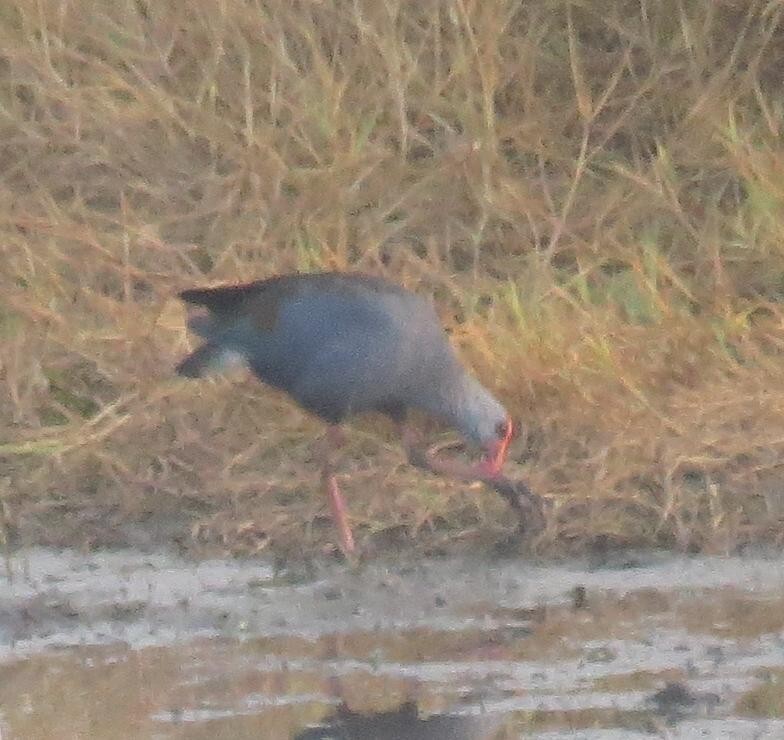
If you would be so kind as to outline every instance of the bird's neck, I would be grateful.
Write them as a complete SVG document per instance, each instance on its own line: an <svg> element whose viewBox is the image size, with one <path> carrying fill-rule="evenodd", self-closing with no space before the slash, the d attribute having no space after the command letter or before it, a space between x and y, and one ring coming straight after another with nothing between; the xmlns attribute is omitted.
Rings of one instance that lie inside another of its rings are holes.
<svg viewBox="0 0 784 740"><path fill-rule="evenodd" d="M423 410L440 419L445 423L459 431L463 436L472 438L475 428L475 419L478 412L478 406L489 393L480 382L461 367L456 367L436 388L423 405Z"/></svg>

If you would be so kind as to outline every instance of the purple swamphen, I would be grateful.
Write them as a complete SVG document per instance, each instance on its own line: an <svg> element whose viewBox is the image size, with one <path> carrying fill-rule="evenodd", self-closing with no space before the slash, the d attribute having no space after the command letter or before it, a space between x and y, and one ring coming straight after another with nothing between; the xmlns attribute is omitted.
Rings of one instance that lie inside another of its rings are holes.
<svg viewBox="0 0 784 740"><path fill-rule="evenodd" d="M335 479L331 454L342 438L338 425L350 415L371 411L384 413L400 425L410 461L419 467L467 480L484 480L514 505L514 485L500 474L514 426L506 410L461 364L442 327L431 302L391 282L363 274L329 272L325 273L284 275L243 285L187 290L179 295L187 303L206 308L208 312L190 316L188 326L207 341L179 364L176 372L185 377L198 377L238 359L243 359L260 380L289 394L298 404L330 425L325 440L322 482L327 492L344 553L351 554L355 547L343 500ZM474 466L440 458L433 452L421 449L419 437L405 424L408 409L417 409L457 429L469 441L479 446L485 454Z"/></svg>

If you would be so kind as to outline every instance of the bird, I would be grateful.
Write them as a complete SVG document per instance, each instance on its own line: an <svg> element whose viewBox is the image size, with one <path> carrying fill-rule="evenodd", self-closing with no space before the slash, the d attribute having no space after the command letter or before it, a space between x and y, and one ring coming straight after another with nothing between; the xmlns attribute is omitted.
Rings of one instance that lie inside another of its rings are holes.
<svg viewBox="0 0 784 740"><path fill-rule="evenodd" d="M487 482L515 506L509 483L501 473L515 429L512 418L500 401L462 364L437 315L433 301L384 278L362 272L329 272L284 274L243 284L186 289L178 297L200 313L189 312L188 329L206 341L176 366L177 375L196 379L242 361L263 384L284 392L308 412L328 425L322 448L321 484L328 498L343 554L351 557L357 551L345 503L337 482L333 456L343 442L342 421L367 412L380 412L397 424L410 462L417 467L463 480ZM419 411L458 431L469 444L482 450L481 459L472 464L444 458L435 451L422 449L422 437L409 422L410 411Z"/></svg>

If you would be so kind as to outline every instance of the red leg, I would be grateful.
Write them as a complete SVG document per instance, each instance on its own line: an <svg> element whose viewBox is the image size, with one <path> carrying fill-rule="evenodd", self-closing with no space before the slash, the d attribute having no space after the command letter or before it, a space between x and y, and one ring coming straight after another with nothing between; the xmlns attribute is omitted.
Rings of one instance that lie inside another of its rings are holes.
<svg viewBox="0 0 784 740"><path fill-rule="evenodd" d="M352 532L347 520L347 509L336 480L332 464L332 452L342 445L344 438L342 430L335 425L328 427L324 447L324 456L322 474L322 484L329 499L333 521L338 531L341 542L341 548L345 555L352 555L355 551L355 545Z"/></svg>
<svg viewBox="0 0 784 740"><path fill-rule="evenodd" d="M328 472L323 475L323 484L329 498L333 520L338 530L341 541L341 548L345 555L352 555L355 551L355 545L352 532L347 520L346 513L347 512L346 505L338 486L334 475Z"/></svg>

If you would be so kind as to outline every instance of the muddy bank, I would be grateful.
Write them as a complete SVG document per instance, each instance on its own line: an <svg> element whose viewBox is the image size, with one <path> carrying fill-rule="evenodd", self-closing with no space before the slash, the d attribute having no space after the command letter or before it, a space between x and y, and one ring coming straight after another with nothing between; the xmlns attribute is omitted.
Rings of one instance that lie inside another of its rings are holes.
<svg viewBox="0 0 784 740"><path fill-rule="evenodd" d="M572 603L575 588L583 589L588 597L614 595L618 600L631 593L662 593L662 609L672 594L683 607L699 602L701 590L739 589L750 594L775 593L784 586L784 562L773 558L674 558L628 554L597 567L584 560L559 566L538 565L526 560L484 560L480 558L456 558L403 562L377 562L357 567L319 564L277 573L268 560L212 560L197 562L165 552L145 554L129 549L85 554L67 550L28 549L14 556L10 578L0 579L0 656L16 655L55 645L125 642L132 646L160 644L197 637L273 635L292 633L313 638L328 633L378 629L451 628L503 624L510 618L496 616Z"/></svg>
<svg viewBox="0 0 784 740"><path fill-rule="evenodd" d="M6 737L92 736L185 737L463 737L626 737L667 732L673 737L784 737L784 699L776 688L784 663L784 558L678 558L627 554L598 568L583 560L555 566L526 561L455 558L369 564L356 569L335 564L277 573L268 561L190 561L165 552L112 551L92 553L30 549L13 557L13 581L0 581L0 724Z"/></svg>

